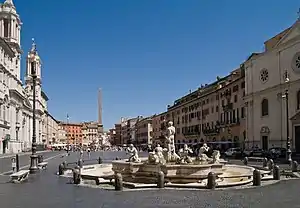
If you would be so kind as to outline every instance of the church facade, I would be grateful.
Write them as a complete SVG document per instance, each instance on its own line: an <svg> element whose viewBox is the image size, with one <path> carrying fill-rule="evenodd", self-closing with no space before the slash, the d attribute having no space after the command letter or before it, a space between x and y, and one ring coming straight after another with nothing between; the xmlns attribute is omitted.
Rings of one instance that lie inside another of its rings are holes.
<svg viewBox="0 0 300 208"><path fill-rule="evenodd" d="M13 0L7 0L2 4L0 6L0 154L21 152L30 150L32 142L32 105L33 99L32 94L32 80L30 68L29 57L34 52L37 56L36 68L37 74L36 97L36 118L37 116L36 126L37 144L49 144L56 136L55 128L57 129L53 123L57 123L47 110L47 103L48 99L46 95L42 90L41 75L41 69L42 63L40 57L38 56L35 43L33 43L32 48L29 52L27 58L27 67L25 77L25 85L23 85L21 78L21 57L22 53L21 44L21 31L22 23L20 18L12 1ZM48 127L47 127L51 122L52 130L49 136Z"/></svg>
<svg viewBox="0 0 300 208"><path fill-rule="evenodd" d="M261 53L253 53L244 64L245 70L245 77L246 89L245 94L246 110L247 114L246 119L246 135L248 147L257 146L266 150L272 147L286 147L287 137L290 137L292 151L300 152L300 18L293 25L272 38L265 42L265 50ZM288 99L285 95L288 94Z"/></svg>

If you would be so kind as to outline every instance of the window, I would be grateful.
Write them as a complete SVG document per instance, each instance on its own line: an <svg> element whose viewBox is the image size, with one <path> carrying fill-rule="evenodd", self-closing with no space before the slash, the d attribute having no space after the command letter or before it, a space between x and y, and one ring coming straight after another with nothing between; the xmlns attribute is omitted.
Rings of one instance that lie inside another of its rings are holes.
<svg viewBox="0 0 300 208"><path fill-rule="evenodd" d="M241 118L245 118L245 108L243 106L241 109Z"/></svg>
<svg viewBox="0 0 300 208"><path fill-rule="evenodd" d="M244 80L241 84L241 88L244 89L245 87L245 82Z"/></svg>
<svg viewBox="0 0 300 208"><path fill-rule="evenodd" d="M234 94L234 102L236 103L238 99L236 94L235 96Z"/></svg>
<svg viewBox="0 0 300 208"><path fill-rule="evenodd" d="M263 116L267 116L268 114L268 100L267 99L263 99L261 105L261 115Z"/></svg>
<svg viewBox="0 0 300 208"><path fill-rule="evenodd" d="M4 19L4 36L5 38L9 37L9 23L8 19Z"/></svg>
<svg viewBox="0 0 300 208"><path fill-rule="evenodd" d="M265 83L266 82L268 81L269 77L269 73L267 69L262 69L260 73L260 78L261 82Z"/></svg>
<svg viewBox="0 0 300 208"><path fill-rule="evenodd" d="M299 110L300 108L300 89L297 93L297 110Z"/></svg>
<svg viewBox="0 0 300 208"><path fill-rule="evenodd" d="M239 85L235 85L233 88L233 92L237 92L239 87L237 86Z"/></svg>

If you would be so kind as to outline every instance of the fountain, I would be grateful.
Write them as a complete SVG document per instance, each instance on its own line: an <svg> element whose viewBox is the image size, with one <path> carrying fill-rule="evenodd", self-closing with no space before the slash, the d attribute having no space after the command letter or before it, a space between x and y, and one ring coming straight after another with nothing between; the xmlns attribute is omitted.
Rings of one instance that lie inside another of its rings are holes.
<svg viewBox="0 0 300 208"><path fill-rule="evenodd" d="M176 155L174 141L175 129L172 122L169 122L166 133L165 148L163 148L159 145L155 148L153 152L150 152L148 158L139 158L138 152L134 146L131 144L127 152L131 153L129 160L117 160L112 162L112 172L121 174L125 183L144 185L157 183L159 173L163 172L165 181L168 186L195 187L205 187L207 184L207 178L209 173L212 172L217 175L217 187L240 185L246 184L252 182L252 176L254 168L248 166L230 165L229 166L225 160L220 159L220 151L214 150L211 159L206 154L209 148L205 143L199 150L198 157L194 158L188 156L193 152L186 144Z"/></svg>

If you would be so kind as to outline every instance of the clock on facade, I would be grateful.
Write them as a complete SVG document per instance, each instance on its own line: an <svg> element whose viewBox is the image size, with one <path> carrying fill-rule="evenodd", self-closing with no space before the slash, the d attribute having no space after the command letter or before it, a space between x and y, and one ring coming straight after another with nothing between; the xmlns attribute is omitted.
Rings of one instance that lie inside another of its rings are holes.
<svg viewBox="0 0 300 208"><path fill-rule="evenodd" d="M300 73L300 52L297 52L294 56L292 60L292 69L295 71L293 72Z"/></svg>
<svg viewBox="0 0 300 208"><path fill-rule="evenodd" d="M262 69L260 72L260 78L261 82L265 83L266 82L268 81L269 77L268 70L266 69Z"/></svg>

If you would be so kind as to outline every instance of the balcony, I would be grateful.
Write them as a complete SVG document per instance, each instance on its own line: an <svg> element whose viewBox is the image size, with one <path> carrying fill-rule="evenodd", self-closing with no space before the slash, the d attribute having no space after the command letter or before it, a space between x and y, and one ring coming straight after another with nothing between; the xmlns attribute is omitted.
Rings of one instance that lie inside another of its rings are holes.
<svg viewBox="0 0 300 208"><path fill-rule="evenodd" d="M219 127L217 128L218 127L211 129L205 129L203 130L203 134L206 136L210 136L219 134L220 132L220 128Z"/></svg>
<svg viewBox="0 0 300 208"><path fill-rule="evenodd" d="M189 132L189 131L182 134L185 136L199 136L200 134L200 132Z"/></svg>

